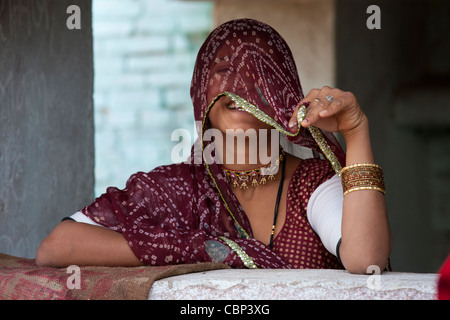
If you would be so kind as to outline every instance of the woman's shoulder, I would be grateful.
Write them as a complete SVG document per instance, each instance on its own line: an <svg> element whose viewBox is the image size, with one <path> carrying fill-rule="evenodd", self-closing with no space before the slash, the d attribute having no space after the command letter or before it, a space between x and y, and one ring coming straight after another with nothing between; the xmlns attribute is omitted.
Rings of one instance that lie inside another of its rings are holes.
<svg viewBox="0 0 450 320"><path fill-rule="evenodd" d="M149 174L160 174L172 176L182 173L187 173L191 172L192 168L191 169L192 165L190 163L186 163L182 162L180 163L176 163L164 165L159 166L150 171Z"/></svg>
<svg viewBox="0 0 450 320"><path fill-rule="evenodd" d="M131 184L140 181L145 181L154 184L155 182L166 181L185 181L192 180L192 167L190 164L182 163L176 163L174 164L162 165L155 168L148 172L143 171L139 171L130 176L126 184Z"/></svg>

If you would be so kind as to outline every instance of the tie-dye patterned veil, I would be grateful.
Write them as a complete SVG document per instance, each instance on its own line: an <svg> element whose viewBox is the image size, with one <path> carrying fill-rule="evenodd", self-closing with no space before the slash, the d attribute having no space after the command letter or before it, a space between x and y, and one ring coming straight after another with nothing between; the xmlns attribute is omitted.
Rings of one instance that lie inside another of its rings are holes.
<svg viewBox="0 0 450 320"><path fill-rule="evenodd" d="M194 162L194 146L190 163L182 163L159 167L148 173L138 172L130 178L125 189L110 188L92 204L84 208L82 212L98 223L122 233L133 251L140 260L150 265L156 265L218 261L236 267L289 268L289 263L262 243L252 238L252 230L248 218L231 189L218 163ZM205 147L201 141L208 122L208 114L217 99L225 94L248 112L286 135L289 144L305 147L324 154L337 167L344 164L344 153L333 135L319 131L311 131L301 128L295 133L291 133L287 128L294 109L304 96L291 51L281 36L268 25L254 20L241 19L228 22L215 29L207 38L198 53L192 80L191 91L195 120L203 124L199 130L199 143ZM211 81L210 70L217 61L226 61L227 68L220 80L222 94L208 102L207 91Z"/></svg>
<svg viewBox="0 0 450 320"><path fill-rule="evenodd" d="M225 23L218 27L211 33L202 46L198 54L191 85L191 96L194 107L195 120L205 124L209 110L214 105L214 101L207 101L207 90L212 81L218 81L212 78L210 71L215 64L225 60L226 72L219 78L222 95L227 95L259 119L269 124L287 136L288 140L293 144L324 153L327 152L317 144L318 136L313 137L309 131L301 128L295 133L291 133L288 129L288 123L297 105L304 96L293 57L288 45L276 30L261 22L249 19L240 19ZM342 165L345 160L345 156L339 144L333 134L322 132L318 134L324 136L327 145Z"/></svg>
<svg viewBox="0 0 450 320"><path fill-rule="evenodd" d="M248 112L278 130L287 140L282 143L287 151L295 154L298 146L322 153L328 158L338 173L345 160L345 155L334 135L314 128L307 130L300 127L296 133L291 133L288 128L288 124L293 114L295 108L304 97L295 62L289 47L285 41L278 32L266 24L252 19L240 19L227 22L216 28L209 36L199 50L193 76L191 87L191 96L194 107L195 120L202 123L199 134L201 138L206 128L208 112L213 106L215 101L225 94ZM207 96L208 88L215 81L220 81L220 94L212 101L208 101ZM213 164L208 166L213 180L221 180L221 167ZM222 74L218 79L212 76L210 71L216 63L223 63ZM225 199L232 201L225 195Z"/></svg>

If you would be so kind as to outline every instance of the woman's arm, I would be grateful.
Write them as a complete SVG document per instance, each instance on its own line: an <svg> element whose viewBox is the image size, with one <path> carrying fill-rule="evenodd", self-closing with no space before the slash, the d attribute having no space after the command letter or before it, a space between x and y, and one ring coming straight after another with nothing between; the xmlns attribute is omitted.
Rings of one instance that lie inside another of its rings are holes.
<svg viewBox="0 0 450 320"><path fill-rule="evenodd" d="M342 229L342 238L340 248L340 258L345 268L351 273L367 273L369 266L375 265L384 270L392 245L391 235L383 193L375 190L362 190L345 194L343 204ZM306 101L312 102L301 125L305 127L312 125L330 132L341 132L345 139L347 148L346 155L346 165L361 163L374 163L374 159L371 146L369 132L369 122L352 93L324 86L321 90L314 89L300 102L299 107ZM324 97L333 95L334 99L331 103ZM296 121L297 111L291 119L292 123ZM320 101L314 101L317 97Z"/></svg>
<svg viewBox="0 0 450 320"><path fill-rule="evenodd" d="M86 265L117 266L139 266L143 264L134 254L122 234L107 228L67 220L58 224L53 230L42 242L38 248L36 256L36 264L40 266L65 267L71 265L77 265L81 266Z"/></svg>
<svg viewBox="0 0 450 320"><path fill-rule="evenodd" d="M369 266L374 265L379 267L381 272L384 270L392 247L392 241L385 202L384 194L375 190L361 190L344 195L342 225L342 239L340 247L340 255L342 263L350 272L359 273L366 273ZM346 164L349 165L360 163L374 163L370 142L368 121L366 120L352 133L344 136L346 141L347 148L346 159Z"/></svg>

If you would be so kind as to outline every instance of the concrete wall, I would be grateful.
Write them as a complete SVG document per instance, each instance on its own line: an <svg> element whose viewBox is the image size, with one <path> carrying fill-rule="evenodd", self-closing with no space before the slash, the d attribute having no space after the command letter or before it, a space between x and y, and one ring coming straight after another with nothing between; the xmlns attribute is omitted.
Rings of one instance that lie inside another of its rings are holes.
<svg viewBox="0 0 450 320"><path fill-rule="evenodd" d="M212 3L204 1L151 0L93 0L94 64L95 73L94 86L94 106L96 153L95 171L96 175L96 195L103 193L108 186L124 187L129 176L138 171L149 171L159 165L172 163L171 154L172 149L178 142L171 142L171 134L175 129L182 128L194 132L194 124L193 109L189 92L193 69L198 49L212 28Z"/></svg>
<svg viewBox="0 0 450 320"><path fill-rule="evenodd" d="M93 199L94 164L92 101L93 80L92 57L91 0L66 1L60 0L0 0L0 252L27 257L34 257L38 244L63 217L75 211ZM65 24L70 15L65 12L70 4L77 4L81 10L81 29L69 30Z"/></svg>

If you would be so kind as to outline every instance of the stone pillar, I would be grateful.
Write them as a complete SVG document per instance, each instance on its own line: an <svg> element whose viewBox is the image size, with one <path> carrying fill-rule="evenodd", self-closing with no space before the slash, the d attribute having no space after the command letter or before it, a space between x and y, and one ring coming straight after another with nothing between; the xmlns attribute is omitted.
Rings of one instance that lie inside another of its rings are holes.
<svg viewBox="0 0 450 320"><path fill-rule="evenodd" d="M94 172L94 153L92 101L93 85L91 9L91 0L62 1L56 0L0 0L0 252L33 258L39 243L63 217L71 214L93 200ZM81 29L69 29L66 24L73 11L66 12L70 4L78 5Z"/></svg>

